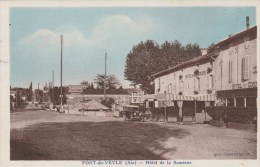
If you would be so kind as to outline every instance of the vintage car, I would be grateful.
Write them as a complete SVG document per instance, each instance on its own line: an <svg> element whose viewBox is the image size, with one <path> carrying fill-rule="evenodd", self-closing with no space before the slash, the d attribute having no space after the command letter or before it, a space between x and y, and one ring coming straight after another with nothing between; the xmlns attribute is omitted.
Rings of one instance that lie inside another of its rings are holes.
<svg viewBox="0 0 260 167"><path fill-rule="evenodd" d="M144 120L149 118L151 114L147 113L148 112L140 111L140 110L138 106L129 106L125 108L124 116L125 114L125 120L136 121L140 121L144 122Z"/></svg>

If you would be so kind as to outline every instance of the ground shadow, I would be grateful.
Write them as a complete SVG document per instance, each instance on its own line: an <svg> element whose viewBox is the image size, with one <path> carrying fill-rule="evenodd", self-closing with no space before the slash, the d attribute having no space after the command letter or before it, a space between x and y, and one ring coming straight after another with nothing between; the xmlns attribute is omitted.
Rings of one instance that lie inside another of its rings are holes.
<svg viewBox="0 0 260 167"><path fill-rule="evenodd" d="M11 130L11 160L86 160L90 159L101 160L109 159L112 160L146 160L151 159L156 160L165 159L161 156L169 151L176 152L176 148L166 148L161 144L170 137L177 138L183 138L191 133L183 129L177 128L172 129L153 123L139 123L131 122L109 121L107 122L77 122L55 123L44 123L32 125L25 128Z"/></svg>

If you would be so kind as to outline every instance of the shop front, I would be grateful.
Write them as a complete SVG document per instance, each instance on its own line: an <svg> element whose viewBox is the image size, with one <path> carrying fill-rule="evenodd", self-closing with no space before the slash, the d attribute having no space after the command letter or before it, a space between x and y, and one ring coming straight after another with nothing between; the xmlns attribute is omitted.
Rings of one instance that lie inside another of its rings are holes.
<svg viewBox="0 0 260 167"><path fill-rule="evenodd" d="M212 94L192 96L186 96L168 93L162 93L160 94L156 94L148 96L150 97L144 98L145 104L146 109L147 108L165 108L165 112L167 112L167 116L170 117L178 117L180 122L181 121L190 121L198 123L203 123L204 121L208 121L212 118L205 112L205 107L214 105L215 97L216 96Z"/></svg>

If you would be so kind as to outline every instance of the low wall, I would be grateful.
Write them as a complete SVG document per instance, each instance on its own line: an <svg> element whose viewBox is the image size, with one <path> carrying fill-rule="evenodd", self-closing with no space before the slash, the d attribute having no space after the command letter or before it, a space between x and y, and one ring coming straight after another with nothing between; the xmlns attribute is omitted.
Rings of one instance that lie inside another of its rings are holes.
<svg viewBox="0 0 260 167"><path fill-rule="evenodd" d="M227 127L229 128L241 130L248 130L257 131L257 125L255 124L245 124L232 122L228 122Z"/></svg>

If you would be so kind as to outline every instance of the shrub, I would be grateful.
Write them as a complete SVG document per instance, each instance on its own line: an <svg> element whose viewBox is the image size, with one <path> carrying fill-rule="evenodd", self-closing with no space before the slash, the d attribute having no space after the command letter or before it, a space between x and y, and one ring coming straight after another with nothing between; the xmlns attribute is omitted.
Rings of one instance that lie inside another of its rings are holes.
<svg viewBox="0 0 260 167"><path fill-rule="evenodd" d="M196 69L194 71L194 76L195 76L199 75L199 71L200 70Z"/></svg>
<svg viewBox="0 0 260 167"><path fill-rule="evenodd" d="M207 89L207 93L209 94L213 92L212 91L211 89Z"/></svg>
<svg viewBox="0 0 260 167"><path fill-rule="evenodd" d="M206 107L206 112L211 116L213 120L223 120L227 122L248 123L252 122L254 121L254 117L257 117L257 108L251 107L229 107L219 106L215 106L213 107Z"/></svg>
<svg viewBox="0 0 260 167"><path fill-rule="evenodd" d="M179 75L179 80L180 80L184 77L182 75Z"/></svg>
<svg viewBox="0 0 260 167"><path fill-rule="evenodd" d="M222 120L224 112L223 112L225 109L225 107L218 106L220 107L206 107L205 111L210 115L208 116L211 116L213 120Z"/></svg>
<svg viewBox="0 0 260 167"><path fill-rule="evenodd" d="M253 121L255 116L256 118L257 114L257 109L253 107L227 107L226 112L225 110L226 116L226 121L229 122L246 123L254 122Z"/></svg>
<svg viewBox="0 0 260 167"><path fill-rule="evenodd" d="M194 93L196 96L199 92L198 91L194 91Z"/></svg>
<svg viewBox="0 0 260 167"><path fill-rule="evenodd" d="M212 68L210 67L207 68L207 73L210 73L212 70Z"/></svg>

